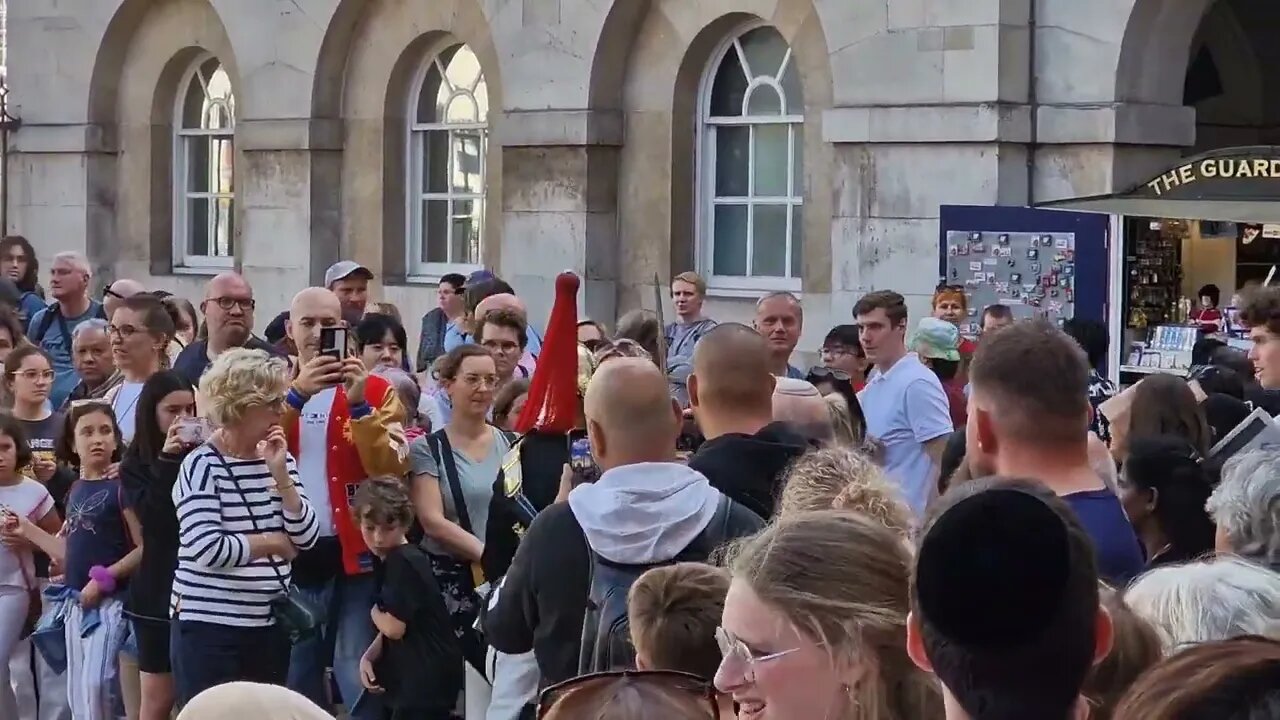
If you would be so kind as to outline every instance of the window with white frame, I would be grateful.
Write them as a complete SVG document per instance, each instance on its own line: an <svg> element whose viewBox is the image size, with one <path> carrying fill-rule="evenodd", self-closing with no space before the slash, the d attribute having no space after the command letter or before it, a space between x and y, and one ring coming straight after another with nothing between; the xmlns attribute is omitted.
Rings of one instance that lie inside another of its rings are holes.
<svg viewBox="0 0 1280 720"><path fill-rule="evenodd" d="M407 234L409 276L436 277L449 272L463 272L481 268L486 179L489 104L486 81L477 56L463 43L446 48L424 65L415 82L408 125Z"/></svg>
<svg viewBox="0 0 1280 720"><path fill-rule="evenodd" d="M235 101L229 74L217 58L206 54L191 64L179 87L174 128L174 265L178 267L231 267L234 255L234 192L233 188Z"/></svg>
<svg viewBox="0 0 1280 720"><path fill-rule="evenodd" d="M803 96L797 68L789 45L775 28L763 25L745 30L727 42L712 59L702 85L700 108L698 253L700 266L713 286L741 289L798 288L801 269L803 185Z"/></svg>

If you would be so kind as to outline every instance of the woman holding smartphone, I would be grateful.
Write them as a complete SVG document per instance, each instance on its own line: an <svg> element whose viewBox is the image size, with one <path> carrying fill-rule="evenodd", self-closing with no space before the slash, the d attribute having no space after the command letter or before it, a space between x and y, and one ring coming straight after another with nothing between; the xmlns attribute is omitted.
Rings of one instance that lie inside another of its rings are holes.
<svg viewBox="0 0 1280 720"><path fill-rule="evenodd" d="M203 442L206 433L203 421L195 417L195 391L191 384L175 372L161 371L151 376L144 384L138 397L135 437L122 462L121 475L126 505L136 513L142 527L143 553L139 567L132 579L124 610L131 621L138 647L137 663L141 676L140 720L164 720L170 717L174 703L174 690L170 657L169 605L178 550L178 523L172 493L181 462L192 449Z"/></svg>

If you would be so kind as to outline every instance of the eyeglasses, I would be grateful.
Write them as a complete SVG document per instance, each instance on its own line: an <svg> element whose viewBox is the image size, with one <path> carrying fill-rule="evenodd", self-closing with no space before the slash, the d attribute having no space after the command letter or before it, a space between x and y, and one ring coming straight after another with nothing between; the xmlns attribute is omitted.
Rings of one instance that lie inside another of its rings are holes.
<svg viewBox="0 0 1280 720"><path fill-rule="evenodd" d="M10 376L19 377L26 381L33 382L39 380L52 380L57 376L53 370L24 370L11 372Z"/></svg>
<svg viewBox="0 0 1280 720"><path fill-rule="evenodd" d="M624 670L588 674L553 685L543 690L539 696L537 716L539 720L547 717L558 704L580 690L632 685L645 685L658 692L676 693L693 699L701 705L705 704L706 720L716 720L718 716L715 687L708 680L690 673L663 670L649 671Z"/></svg>
<svg viewBox="0 0 1280 720"><path fill-rule="evenodd" d="M498 379L496 375L473 375L469 374L460 377L469 385L482 386L487 386L496 387L498 383Z"/></svg>
<svg viewBox="0 0 1280 720"><path fill-rule="evenodd" d="M490 351L506 353L510 353L519 350L518 343L507 341L504 342L493 340L483 342L482 346Z"/></svg>
<svg viewBox="0 0 1280 720"><path fill-rule="evenodd" d="M127 298L116 291L115 291L109 286L103 290L105 296L113 297L122 300Z"/></svg>
<svg viewBox="0 0 1280 720"><path fill-rule="evenodd" d="M776 660L799 651L799 647L765 655L755 655L743 641L733 636L722 627L717 627L715 631L715 637L721 653L725 661L733 659L741 663L743 667L742 674L745 682L750 685L756 681L756 669L759 664Z"/></svg>
<svg viewBox="0 0 1280 720"><path fill-rule="evenodd" d="M224 297L210 298L205 302L211 302L216 303L219 308L225 311L229 311L237 306L243 311L247 312L256 308L256 300L251 298L237 298L222 296Z"/></svg>
<svg viewBox="0 0 1280 720"><path fill-rule="evenodd" d="M832 355L857 356L863 355L858 349L843 345L831 345L825 346L821 349L821 353Z"/></svg>
<svg viewBox="0 0 1280 720"><path fill-rule="evenodd" d="M131 325L117 326L113 324L108 324L105 329L107 335L117 335L122 339L128 339L143 329Z"/></svg>
<svg viewBox="0 0 1280 720"><path fill-rule="evenodd" d="M809 378L824 379L833 379L837 381L851 381L851 377L849 373L838 369L821 366L815 366L810 368L807 374Z"/></svg>

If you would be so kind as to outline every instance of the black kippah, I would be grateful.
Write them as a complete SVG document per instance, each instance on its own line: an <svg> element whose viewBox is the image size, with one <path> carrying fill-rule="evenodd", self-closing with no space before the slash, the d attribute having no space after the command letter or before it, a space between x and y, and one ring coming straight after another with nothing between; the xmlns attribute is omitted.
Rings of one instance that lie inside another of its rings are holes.
<svg viewBox="0 0 1280 720"><path fill-rule="evenodd" d="M1035 641L1054 621L1063 602L1073 560L1067 527L1060 516L1040 498L1018 489L1000 488L985 491L960 501L943 512L932 525L922 543L917 560L917 597L922 619L949 641L971 648L1009 648Z"/></svg>

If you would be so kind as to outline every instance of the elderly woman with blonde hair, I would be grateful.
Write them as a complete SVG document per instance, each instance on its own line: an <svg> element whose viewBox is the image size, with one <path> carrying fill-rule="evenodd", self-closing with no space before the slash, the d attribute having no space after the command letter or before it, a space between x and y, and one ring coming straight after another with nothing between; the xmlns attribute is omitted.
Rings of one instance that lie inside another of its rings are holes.
<svg viewBox="0 0 1280 720"><path fill-rule="evenodd" d="M172 652L176 695L181 706L209 687L240 680L277 684L285 683L291 648L290 638L277 616L291 583L291 559L317 542L318 520L299 483L295 461L288 453L282 421L288 384L284 362L260 350L234 349L221 354L199 381L204 413L218 429L206 444L190 452L182 462L173 491L178 524L178 562L173 581Z"/></svg>

